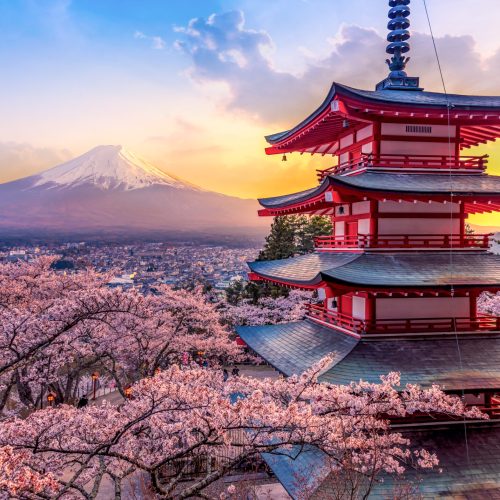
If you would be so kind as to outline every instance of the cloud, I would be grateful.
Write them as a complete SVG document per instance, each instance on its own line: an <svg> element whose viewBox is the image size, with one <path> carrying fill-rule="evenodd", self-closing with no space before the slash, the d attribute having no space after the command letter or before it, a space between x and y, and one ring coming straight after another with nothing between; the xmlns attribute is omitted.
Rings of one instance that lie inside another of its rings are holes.
<svg viewBox="0 0 500 500"><path fill-rule="evenodd" d="M384 63L386 40L374 30L353 25L344 25L330 42L331 50L327 57L314 60L309 52L307 69L299 76L276 69L269 56L273 49L273 41L267 32L246 28L244 15L240 10L211 15L208 19L198 18L191 20L186 27L176 29L180 37L176 44L177 48L190 57L192 64L188 73L193 80L202 85L215 82L225 83L229 91L224 103L229 109L243 111L269 123L281 123L290 125L310 113L324 98L331 82L335 81L360 88L373 89L376 83L385 77L388 71ZM468 36L445 36L436 40L449 92L500 94L500 52L485 62L476 50L474 39ZM421 77L421 83L429 90L442 91L431 39L427 34L416 33L411 37L412 60L408 68L408 74Z"/></svg>
<svg viewBox="0 0 500 500"><path fill-rule="evenodd" d="M0 142L0 183L9 181L28 176L54 166L71 158L72 154L67 150L35 147L27 143L7 142Z"/></svg>
<svg viewBox="0 0 500 500"><path fill-rule="evenodd" d="M158 36L151 36L147 35L140 31L135 31L133 36L137 39L141 39L150 41L151 45L151 48L158 50L162 50L165 48L166 44L165 40L162 37Z"/></svg>

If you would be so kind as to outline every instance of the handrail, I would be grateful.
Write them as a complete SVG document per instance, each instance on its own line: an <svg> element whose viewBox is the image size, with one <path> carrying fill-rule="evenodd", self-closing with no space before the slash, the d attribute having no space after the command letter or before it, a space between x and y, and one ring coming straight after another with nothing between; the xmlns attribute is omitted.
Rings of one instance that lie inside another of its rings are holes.
<svg viewBox="0 0 500 500"><path fill-rule="evenodd" d="M323 170L317 170L317 174L320 181L329 175L336 175L365 168L371 168L426 169L443 169L447 170L460 169L468 171L476 171L481 172L485 170L488 162L489 155L475 156L422 155L388 154L375 155L369 154L362 154L360 157Z"/></svg>
<svg viewBox="0 0 500 500"><path fill-rule="evenodd" d="M475 318L467 317L441 318L383 319L369 320L364 320L353 318L343 314L332 311L328 311L324 306L313 304L306 305L307 316L332 325L346 328L358 334L371 333L383 334L394 333L421 333L451 331L500 331L500 317L494 316L482 315Z"/></svg>
<svg viewBox="0 0 500 500"><path fill-rule="evenodd" d="M336 235L316 237L314 240L316 249L321 250L326 250L340 248L385 248L389 249L400 248L428 248L432 249L439 248L472 248L487 249L490 245L490 239L493 233L485 234L458 235L420 234L390 235L344 235L340 236Z"/></svg>

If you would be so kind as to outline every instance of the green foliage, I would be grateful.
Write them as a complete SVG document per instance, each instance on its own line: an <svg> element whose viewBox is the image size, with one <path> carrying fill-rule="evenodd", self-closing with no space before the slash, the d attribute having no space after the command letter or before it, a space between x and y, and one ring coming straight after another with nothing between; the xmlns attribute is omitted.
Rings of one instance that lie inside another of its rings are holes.
<svg viewBox="0 0 500 500"><path fill-rule="evenodd" d="M292 215L275 217L269 234L266 238L264 247L259 254L257 260L277 260L310 253L314 250L314 238L321 236L327 236L332 234L333 228L330 218L323 216L300 216ZM252 282L245 285L241 283L234 284L226 291L229 304L237 305L242 299L250 299L255 305L261 297L269 297L276 298L288 295L289 291L287 288L264 282Z"/></svg>
<svg viewBox="0 0 500 500"><path fill-rule="evenodd" d="M474 235L475 233L474 229L473 229L469 223L466 223L465 226L465 234L468 235Z"/></svg>
<svg viewBox="0 0 500 500"><path fill-rule="evenodd" d="M258 256L258 260L276 260L289 258L295 255L300 255L311 253L314 249L314 237L331 235L333 229L331 221L329 217L321 216L298 216L292 215L275 217L271 227L270 233L266 238L266 242L263 249Z"/></svg>
<svg viewBox="0 0 500 500"><path fill-rule="evenodd" d="M269 283L261 282L244 282L240 280L231 284L226 290L226 299L229 304L234 305L239 305L244 300L250 300L252 304L257 304L260 298L267 297L275 298L282 297L288 297L289 291L287 288Z"/></svg>

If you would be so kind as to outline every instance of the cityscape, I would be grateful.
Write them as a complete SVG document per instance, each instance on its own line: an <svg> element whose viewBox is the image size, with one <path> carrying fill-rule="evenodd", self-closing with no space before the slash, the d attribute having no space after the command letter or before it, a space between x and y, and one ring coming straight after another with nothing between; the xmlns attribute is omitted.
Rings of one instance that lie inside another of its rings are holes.
<svg viewBox="0 0 500 500"><path fill-rule="evenodd" d="M62 244L18 246L14 248L0 250L0 263L24 261L30 262L44 255L57 259L53 265L56 269L68 272L76 272L89 268L104 273L112 272L117 273L108 285L128 288L133 287L146 294L157 285L164 284L179 288L188 288L198 285L207 286L223 291L235 280L248 280L248 269L246 262L255 260L259 248L232 248L220 246L191 245L179 246L164 243L141 243L125 245L119 244L95 244L83 242L72 242Z"/></svg>

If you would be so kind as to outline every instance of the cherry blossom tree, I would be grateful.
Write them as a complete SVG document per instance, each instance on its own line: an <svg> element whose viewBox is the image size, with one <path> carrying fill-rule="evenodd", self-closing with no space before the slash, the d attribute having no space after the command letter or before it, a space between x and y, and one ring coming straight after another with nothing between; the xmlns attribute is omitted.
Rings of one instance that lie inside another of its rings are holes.
<svg viewBox="0 0 500 500"><path fill-rule="evenodd" d="M477 306L479 311L486 314L490 314L496 316L500 316L500 293L493 294L488 292L483 292L478 299Z"/></svg>
<svg viewBox="0 0 500 500"><path fill-rule="evenodd" d="M96 369L114 379L122 395L126 385L174 362L179 362L190 351L203 351L205 359L218 359L238 356L238 349L221 323L218 313L213 306L205 301L201 291L175 291L165 286L159 289L157 295L144 296L133 290L112 289L107 286L110 276L89 271L65 275L51 270L52 259L42 259L32 264L9 264L0 266L0 410L5 409L7 402L16 402L22 407L30 409L39 407L48 391L55 393L57 403L74 400L80 379Z"/></svg>
<svg viewBox="0 0 500 500"><path fill-rule="evenodd" d="M298 290L291 290L287 297L280 296L276 298L268 297L261 297L255 305L250 299L243 300L237 305L232 305L228 303L224 303L221 307L221 311L224 318L232 325L259 325L284 323L301 320L305 314L305 304L311 301L312 293Z"/></svg>
<svg viewBox="0 0 500 500"><path fill-rule="evenodd" d="M245 461L253 459L261 453L295 456L307 446L314 446L326 453L332 472L348 471L366 478L365 488L371 488L382 473L401 475L409 464L421 468L437 466L437 457L422 449L411 450L409 441L390 429L388 417L405 417L414 413L428 413L479 418L479 411L466 411L458 398L444 395L437 386L424 390L412 385L399 390L400 379L397 373L382 377L380 384L359 383L341 387L318 383L317 376L332 360L327 358L302 375L278 380L243 378L234 378L225 383L219 371L197 367L183 368L174 365L152 377L143 378L132 387L132 398L119 407L107 404L79 409L68 405L36 411L24 419L13 418L0 424L0 471L14 471L3 478L1 487L10 494L38 498L67 495L71 498L94 498L104 477L114 482L118 499L123 479L139 473L148 475L155 494L162 498L204 497L208 487ZM198 474L189 482L184 482L196 465Z"/></svg>

